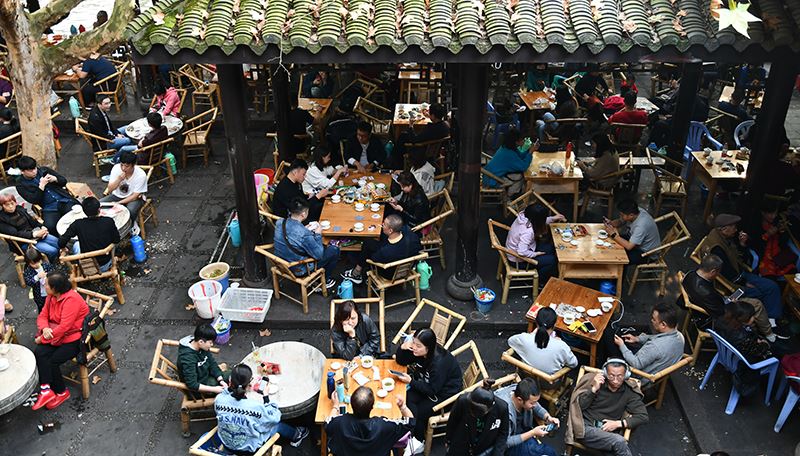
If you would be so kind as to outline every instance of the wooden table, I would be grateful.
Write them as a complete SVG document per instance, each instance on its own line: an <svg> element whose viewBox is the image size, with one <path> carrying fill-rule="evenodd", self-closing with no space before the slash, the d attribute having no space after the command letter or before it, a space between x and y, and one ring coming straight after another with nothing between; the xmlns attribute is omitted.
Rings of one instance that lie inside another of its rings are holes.
<svg viewBox="0 0 800 456"><path fill-rule="evenodd" d="M77 73L70 69L67 72L56 75L53 79L53 84L60 88L64 84L72 85L76 89L78 101L80 102L81 106L86 106L85 102L82 95L80 78ZM57 93L66 93L63 91L58 89ZM74 92L65 92L68 94L72 94Z"/></svg>
<svg viewBox="0 0 800 456"><path fill-rule="evenodd" d="M392 123L392 127L394 131L395 140L397 140L404 129L410 125L410 118L401 118L400 115L401 110L408 114L415 107L419 113L415 118L413 126L414 129L419 129L431 123L430 118L423 114L423 106L428 104L417 104L399 103L395 105Z"/></svg>
<svg viewBox="0 0 800 456"><path fill-rule="evenodd" d="M127 125L125 130L125 134L132 139L137 141L142 139L152 131L146 117L135 120ZM169 136L173 136L183 128L183 121L177 117L168 115L166 116L162 116L162 125L166 127Z"/></svg>
<svg viewBox="0 0 800 456"><path fill-rule="evenodd" d="M795 274L787 274L784 276L786 283L783 294L783 301L792 312L796 318L800 319L800 307L796 306L788 305L791 295L794 295L794 297L800 299L800 283L795 280Z"/></svg>
<svg viewBox="0 0 800 456"><path fill-rule="evenodd" d="M737 160L735 157L737 150L730 150L728 159L735 165L738 163L744 167L744 171L740 173L735 170L731 171L723 171L717 162L721 157L722 151L712 151L711 155L714 161L713 165L707 167L704 152L700 151L692 152L693 157L691 169L688 179L690 184L693 177L697 177L708 189L708 196L705 205L703 220L707 220L710 215L715 195L716 195L718 182L722 180L733 181L738 180L743 181L746 177L749 160Z"/></svg>
<svg viewBox="0 0 800 456"><path fill-rule="evenodd" d="M373 370L359 367L350 373L349 388L345 392L346 397L352 395L360 385L352 378L352 374L360 372L371 380L364 385L373 391L375 402L371 416L381 416L390 419L398 419L403 416L396 404L396 398L400 397L405 401L407 391L405 385L388 372L389 369L406 373L406 367L400 365L393 359L375 359L373 364L379 368L381 379L389 377L396 381L395 388L384 398L378 398L377 391L382 388L380 381L373 380ZM335 378L338 382L342 377L342 368L334 371L331 367L332 362L339 362L343 367L347 361L339 359L326 359L321 375L320 391L315 418L315 423L321 425L321 452L323 456L327 455L327 438L325 430L325 422L331 411L333 404L331 400L327 395L327 374L330 370L335 372ZM388 403L390 408L379 408L379 403ZM348 412L352 414L352 407L346 403ZM354 358L357 363L359 358Z"/></svg>
<svg viewBox="0 0 800 456"><path fill-rule="evenodd" d="M639 109L644 110L648 115L654 112L658 111L659 108L648 99L649 98L638 96L635 108Z"/></svg>
<svg viewBox="0 0 800 456"><path fill-rule="evenodd" d="M571 175L569 169L565 169L564 175L558 176L539 172L539 165L557 162L563 166L566 158L566 151L548 152L537 152L533 153L532 159L528 169L525 173L525 178L527 182L527 190L533 190L540 194L573 194L573 208L572 221L577 220L579 192L579 184L583 177L582 171L576 165ZM571 160L574 164L575 158L573 153Z"/></svg>
<svg viewBox="0 0 800 456"><path fill-rule="evenodd" d="M622 296L623 274L624 267L629 261L625 249L610 238L604 239L612 246L606 247L596 245L595 241L599 239L598 232L605 228L603 224L597 223L585 223L577 224L555 223L550 225L551 232L555 246L559 265L559 278L564 279L570 278L581 279L616 279L617 297ZM568 226L583 225L589 234L582 237L573 237L579 244L575 246L563 241L557 230Z"/></svg>
<svg viewBox="0 0 800 456"><path fill-rule="evenodd" d="M587 310L592 309L600 309L600 303L597 298L610 296L598 291L552 277L544 287L525 316L528 323L528 332L532 331L535 325L535 321L532 313L535 305L546 307L552 304L558 305L562 302L576 307L581 306ZM589 365L596 368L597 356L597 346L602 338L603 334L618 306L618 301L614 300L611 310L596 317L589 317L586 313L580 321L591 321L597 331L593 333L586 333L579 329L573 332L564 323L562 318L558 316L555 329L560 332L568 334L586 341L590 348L588 351L571 346L572 351L578 353L589 356Z"/></svg>
<svg viewBox="0 0 800 456"><path fill-rule="evenodd" d="M551 96L547 91L520 91L519 96L525 104L528 110L535 111L545 111L555 109L555 104L554 102L555 96L554 92ZM549 100L544 103L536 103L536 101L542 99Z"/></svg>
<svg viewBox="0 0 800 456"><path fill-rule="evenodd" d="M381 203L379 211L373 212L369 207L369 203L365 203L365 208L362 212L355 211L355 204L348 204L343 201L334 204L330 197L325 199L319 221L327 220L331 222L331 228L323 231L323 241L327 243L334 238L356 238L360 240L369 239L376 239L380 237L382 224L385 213L385 205ZM360 178L367 176L373 176L373 183L379 183L384 184L388 193L392 182L391 174L350 172L347 177L341 179L345 185L355 185ZM364 223L365 228L362 232L353 231L353 227L356 222ZM360 251L360 245L344 247L343 250Z"/></svg>
<svg viewBox="0 0 800 456"><path fill-rule="evenodd" d="M5 358L9 363L9 367L0 373L0 415L7 413L26 401L38 386L39 382L38 372L35 357L32 351L22 345L14 344L0 344L0 350L7 350L6 354L0 351L0 358Z"/></svg>
<svg viewBox="0 0 800 456"><path fill-rule="evenodd" d="M443 73L432 69L421 69L417 66L411 66L409 67L402 67L398 70L397 77L400 83L399 92L401 100L405 99L407 103L410 103L412 89L412 85L417 84L426 84L430 90L431 82L443 80Z"/></svg>
<svg viewBox="0 0 800 456"><path fill-rule="evenodd" d="M751 97L748 101L748 105L755 109L760 109L763 101L764 93L765 93L764 89L758 89L755 97ZM721 92L718 102L726 102L730 103L731 97L734 92L735 88L734 86L724 86ZM748 92L752 93L756 90L752 89L748 89Z"/></svg>
<svg viewBox="0 0 800 456"><path fill-rule="evenodd" d="M86 197L96 197L88 184L80 182L68 182L66 185L67 190L79 201L83 201Z"/></svg>
<svg viewBox="0 0 800 456"><path fill-rule="evenodd" d="M319 122L326 117L333 100L329 98L298 98L298 108L309 111L316 122Z"/></svg>

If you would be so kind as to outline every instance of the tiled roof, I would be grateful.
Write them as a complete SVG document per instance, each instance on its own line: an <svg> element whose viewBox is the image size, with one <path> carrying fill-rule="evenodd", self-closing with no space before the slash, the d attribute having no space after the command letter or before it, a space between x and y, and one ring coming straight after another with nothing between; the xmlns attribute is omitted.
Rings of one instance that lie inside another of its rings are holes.
<svg viewBox="0 0 800 456"><path fill-rule="evenodd" d="M500 46L511 54L530 46L539 54L552 45L571 53L583 47L595 54L614 46L622 53L638 48L652 52L671 47L682 53L694 45L700 45L710 52L728 44L740 52L753 45L768 51L784 46L795 52L800 51L800 1L751 0L750 12L764 20L749 24L749 39L728 28L718 32L718 22L710 15L711 0L161 0L157 5L134 19L126 31L137 51L145 55L154 46L162 46L172 55L185 48L201 54L211 47L218 47L228 56L240 46L249 47L257 56L278 45L285 54L301 48L314 54L329 46L343 53L354 46L372 53L386 47L399 54L414 46L427 54L444 47L454 54L473 46L482 55Z"/></svg>

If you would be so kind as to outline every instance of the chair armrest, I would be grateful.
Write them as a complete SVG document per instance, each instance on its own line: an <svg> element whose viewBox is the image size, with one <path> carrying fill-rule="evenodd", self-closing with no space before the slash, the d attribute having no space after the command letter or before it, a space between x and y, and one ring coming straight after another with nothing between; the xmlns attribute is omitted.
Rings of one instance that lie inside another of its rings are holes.
<svg viewBox="0 0 800 456"><path fill-rule="evenodd" d="M531 375L542 379L552 383L556 381L571 371L574 368L564 367L551 375L537 369L513 357L515 352L513 348L510 348L503 353L500 359Z"/></svg>
<svg viewBox="0 0 800 456"><path fill-rule="evenodd" d="M105 149L107 150L103 150L92 153L94 157L99 159L100 158L106 158L106 157L115 155L118 151L114 149Z"/></svg>
<svg viewBox="0 0 800 456"><path fill-rule="evenodd" d="M404 263L409 262L417 261L428 258L428 252L423 252L411 257L410 257L399 260L386 264L375 262L370 259L367 259L367 263L382 269L386 269L394 267Z"/></svg>
<svg viewBox="0 0 800 456"><path fill-rule="evenodd" d="M61 256L59 260L66 261L77 261L83 259L95 257L101 255L108 255L115 248L115 244L110 244L105 248L100 250L96 250L91 252L82 253L73 255Z"/></svg>
<svg viewBox="0 0 800 456"><path fill-rule="evenodd" d="M118 71L113 74L108 76L107 77L93 83L94 86L96 87L104 83L121 75L123 73L120 71Z"/></svg>
<svg viewBox="0 0 800 456"><path fill-rule="evenodd" d="M13 241L18 242L20 242L32 245L36 244L38 241L32 239L28 239L10 235L2 234L0 234L0 239Z"/></svg>
<svg viewBox="0 0 800 456"><path fill-rule="evenodd" d="M658 372L651 374L649 374L638 369L632 367L630 372L642 378L645 378L654 383L668 376L672 373L688 365L693 359L693 357L687 354L683 354L681 359L676 363Z"/></svg>

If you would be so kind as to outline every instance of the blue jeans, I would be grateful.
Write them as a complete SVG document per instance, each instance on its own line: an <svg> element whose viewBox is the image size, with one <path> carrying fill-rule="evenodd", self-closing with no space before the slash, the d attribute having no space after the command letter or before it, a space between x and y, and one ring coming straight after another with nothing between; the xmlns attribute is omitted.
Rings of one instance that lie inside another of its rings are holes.
<svg viewBox="0 0 800 456"><path fill-rule="evenodd" d="M112 258L105 264L99 266L101 272L107 272L110 268L111 267L113 262L113 258ZM79 241L75 241L72 247L72 252L75 256L76 255L81 253L80 249L80 245Z"/></svg>
<svg viewBox="0 0 800 456"><path fill-rule="evenodd" d="M556 120L555 116L552 113L548 112L543 115L541 120L536 120L536 125L537 137L541 140L544 136L545 130L552 131L558 127L558 123L546 123L546 121L551 121Z"/></svg>
<svg viewBox="0 0 800 456"><path fill-rule="evenodd" d="M742 276L746 281L748 286L743 287L744 293L746 297L759 299L763 304L769 318L777 319L781 317L783 313L783 308L780 289L776 283L771 280L750 272L743 272Z"/></svg>
<svg viewBox="0 0 800 456"><path fill-rule="evenodd" d="M121 155L125 152L134 152L138 149L138 145L136 144L129 144L131 145L126 145L119 148L115 155L114 154L113 159L114 163L119 163L119 162Z"/></svg>
<svg viewBox="0 0 800 456"><path fill-rule="evenodd" d="M506 453L506 456L557 456L556 451L550 446L546 444L538 442L535 438L532 438L519 445L509 448Z"/></svg>
<svg viewBox="0 0 800 456"><path fill-rule="evenodd" d="M332 277L332 273L336 266L339 258L340 253L340 249L335 246L325 246L322 259L319 261L318 266L320 268L325 268L326 273L327 277Z"/></svg>
<svg viewBox="0 0 800 456"><path fill-rule="evenodd" d="M55 263L59 255L58 238L52 235L48 234L46 237L38 241L35 245L35 247L38 251L47 256L51 263Z"/></svg>

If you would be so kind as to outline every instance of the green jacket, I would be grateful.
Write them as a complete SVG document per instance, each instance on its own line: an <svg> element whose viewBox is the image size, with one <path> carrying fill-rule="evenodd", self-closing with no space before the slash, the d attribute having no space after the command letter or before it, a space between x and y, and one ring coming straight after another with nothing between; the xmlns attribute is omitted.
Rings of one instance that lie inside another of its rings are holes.
<svg viewBox="0 0 800 456"><path fill-rule="evenodd" d="M178 352L178 371L181 381L185 383L190 390L195 391L199 391L199 385L216 386L219 384L217 378L223 375L223 374L212 354L206 351L193 349L190 344L193 340L193 336L186 336L180 340L180 344Z"/></svg>

